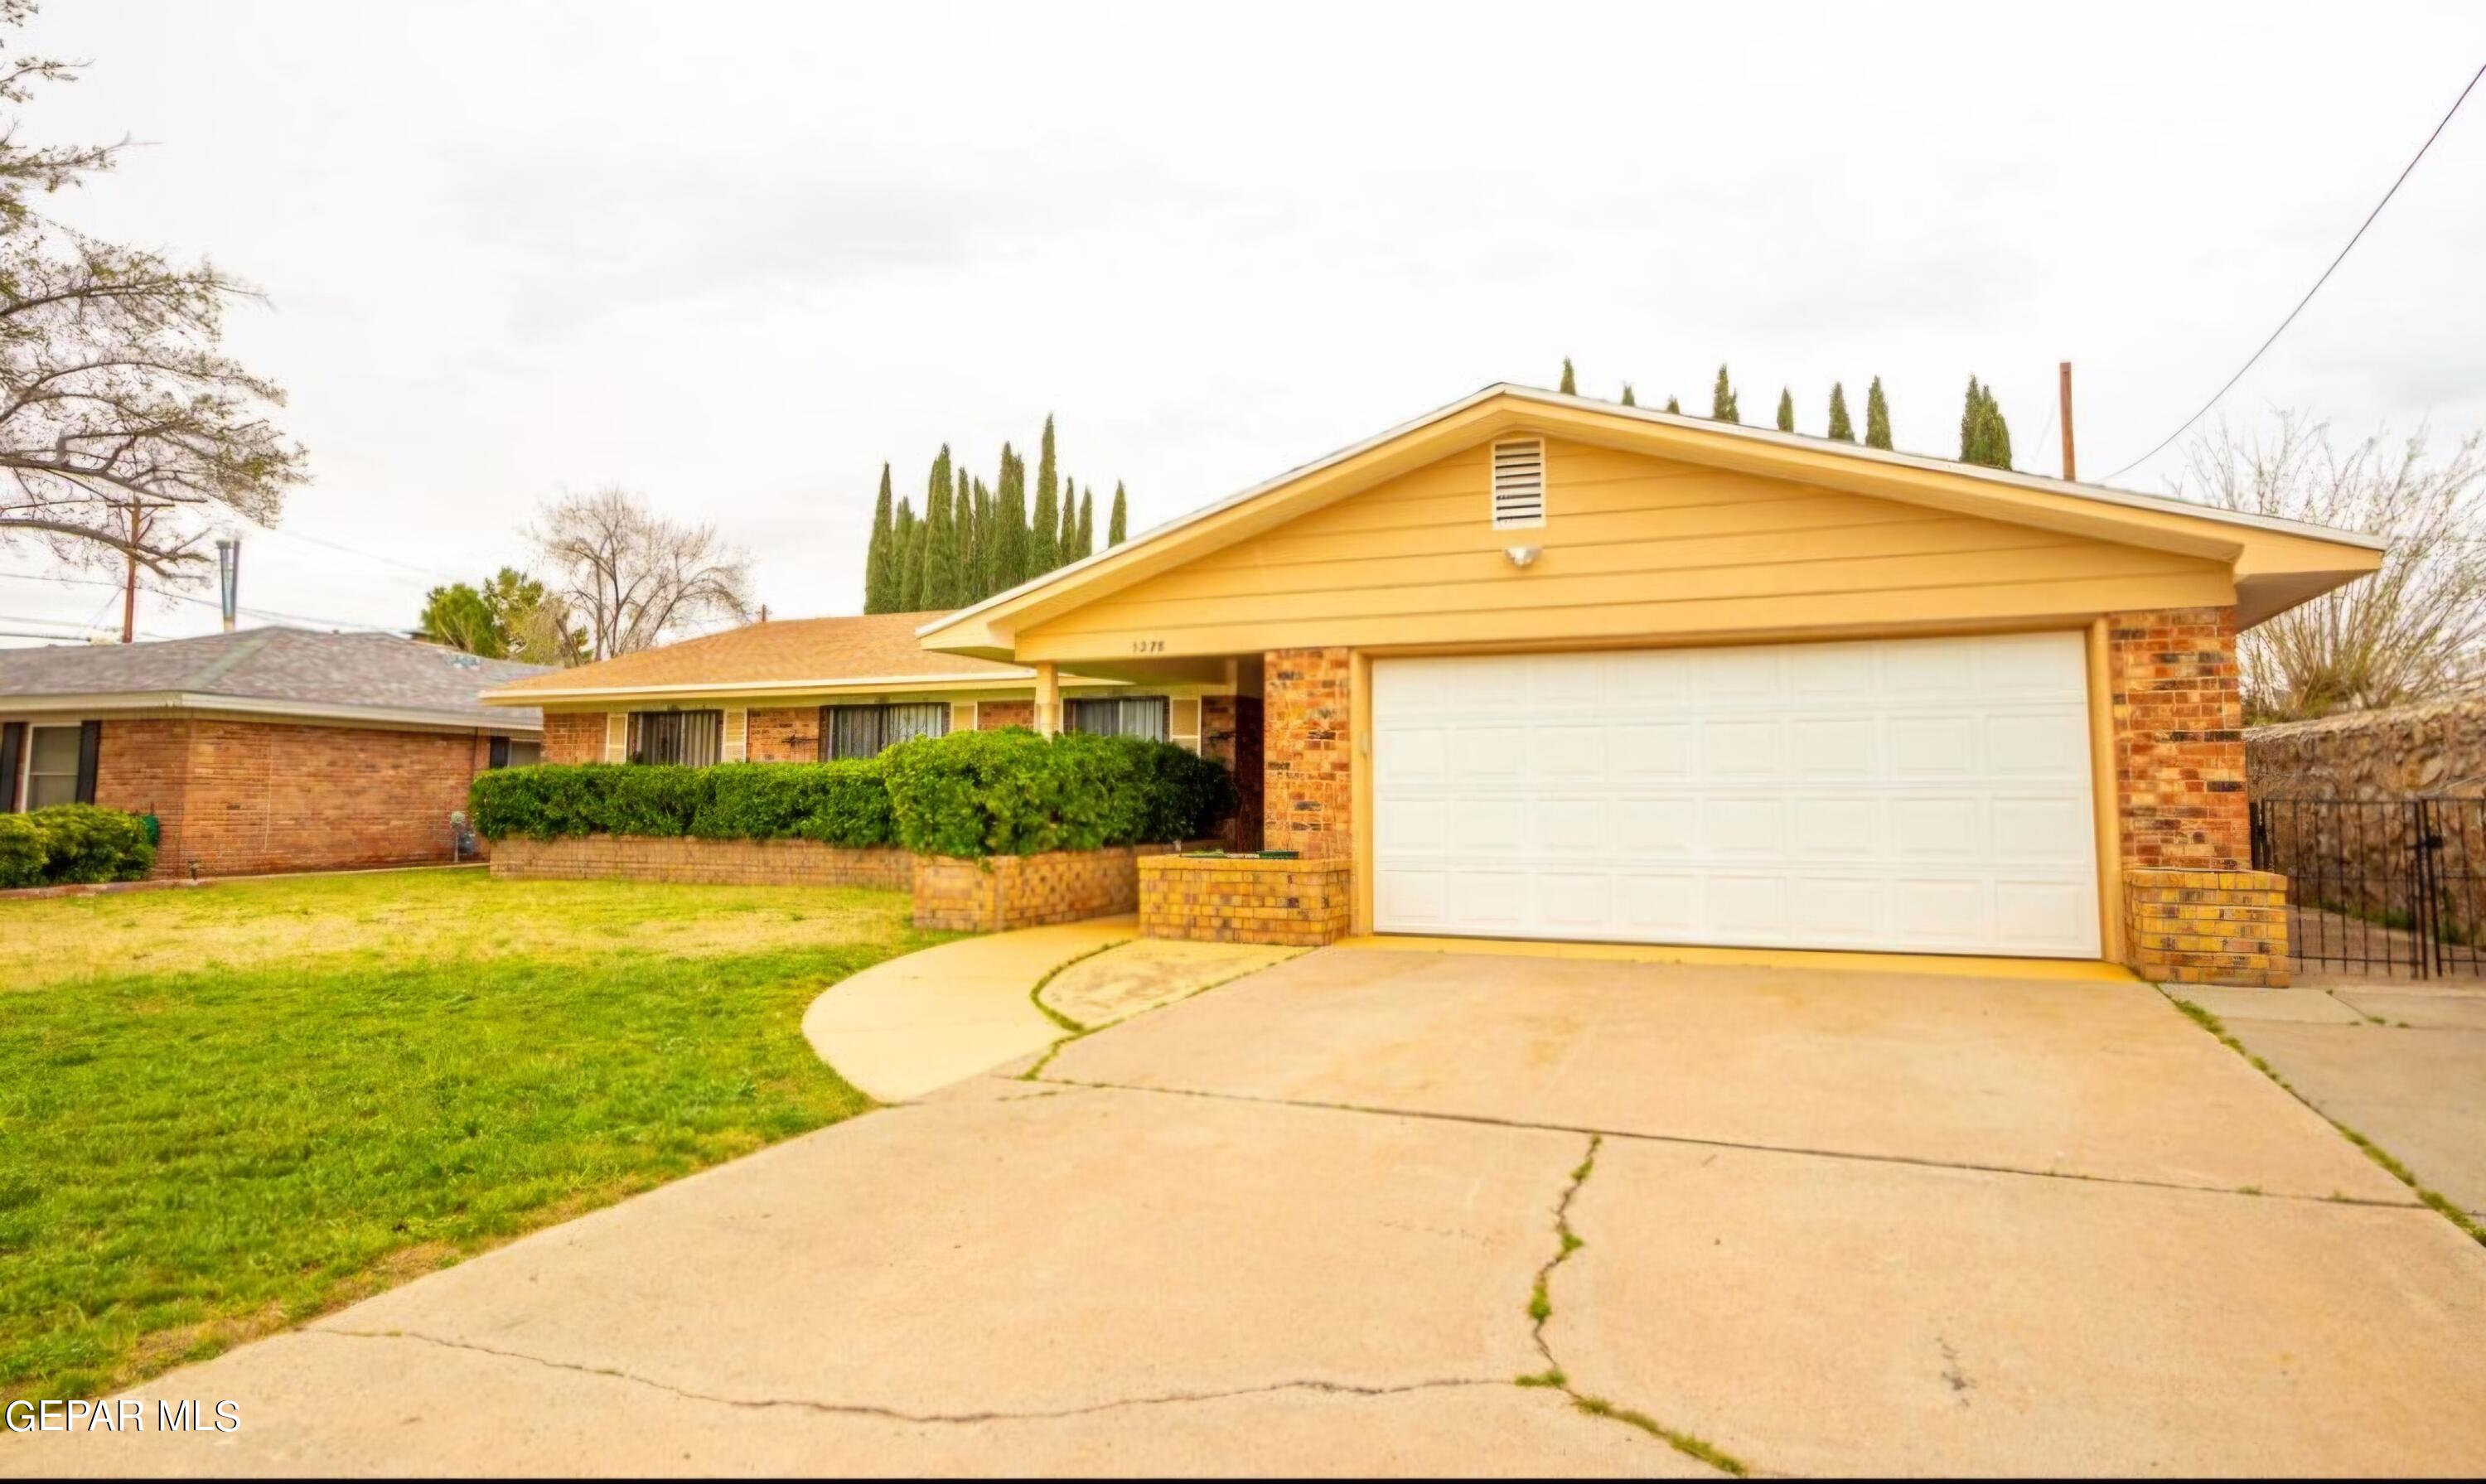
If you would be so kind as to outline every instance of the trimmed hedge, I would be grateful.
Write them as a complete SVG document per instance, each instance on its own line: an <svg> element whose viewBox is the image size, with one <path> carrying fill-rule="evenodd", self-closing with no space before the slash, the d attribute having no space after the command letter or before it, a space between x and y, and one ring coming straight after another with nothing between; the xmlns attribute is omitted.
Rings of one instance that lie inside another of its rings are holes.
<svg viewBox="0 0 2486 1484"><path fill-rule="evenodd" d="M157 855L142 816L91 805L73 804L53 806L22 813L0 814L0 889L146 879Z"/></svg>
<svg viewBox="0 0 2486 1484"><path fill-rule="evenodd" d="M805 838L839 846L865 847L893 844L889 796L876 759L805 764L726 764L708 768L632 764L552 764L485 771L470 786L470 815L476 832L492 840L520 835L537 839L598 834L731 838Z"/></svg>
<svg viewBox="0 0 2486 1484"><path fill-rule="evenodd" d="M702 769L667 765L555 764L485 772L469 791L472 826L487 839L613 834L736 838L803 838L848 848L898 844L917 853L973 857L1199 838L1212 832L1236 807L1236 792L1225 767L1173 745L1140 739L1065 734L1048 739L1024 728L958 733L902 743L874 759L818 763L732 763Z"/></svg>

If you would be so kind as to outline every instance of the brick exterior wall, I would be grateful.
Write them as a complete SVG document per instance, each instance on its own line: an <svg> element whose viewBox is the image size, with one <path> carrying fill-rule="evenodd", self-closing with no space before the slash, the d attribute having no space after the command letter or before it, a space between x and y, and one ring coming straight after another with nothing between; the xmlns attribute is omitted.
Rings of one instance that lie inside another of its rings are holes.
<svg viewBox="0 0 2486 1484"><path fill-rule="evenodd" d="M1305 859L1343 859L1352 857L1351 783L1353 760L1350 651L1344 647L1271 650L1265 657L1263 756L1264 848L1297 850Z"/></svg>
<svg viewBox="0 0 2486 1484"><path fill-rule="evenodd" d="M1348 932L1351 910L1352 866L1346 860L1296 861L1166 855L1139 862L1140 927L1146 937L1316 948L1338 940Z"/></svg>
<svg viewBox="0 0 2486 1484"><path fill-rule="evenodd" d="M542 717L542 761L566 764L604 761L607 724L605 712L545 712Z"/></svg>
<svg viewBox="0 0 2486 1484"><path fill-rule="evenodd" d="M1214 696L1202 698L1202 754L1225 764L1232 775L1239 798L1238 811L1229 823L1222 838L1227 848L1247 851L1260 849L1263 837L1263 703L1257 697Z"/></svg>
<svg viewBox="0 0 2486 1484"><path fill-rule="evenodd" d="M927 929L982 932L1075 921L1132 912L1138 904L1138 860L1183 848L1168 843L980 859L928 856L915 858L913 879L915 926Z"/></svg>
<svg viewBox="0 0 2486 1484"><path fill-rule="evenodd" d="M2128 872L2125 884L2126 931L2131 967L2145 977L2164 982L2222 984L2279 988L2289 984L2285 877L2272 872L2150 869Z"/></svg>
<svg viewBox="0 0 2486 1484"><path fill-rule="evenodd" d="M2233 871L2250 867L2251 853L2244 735L2233 609L2208 608L2109 615L2109 676L2113 717L2113 753L2123 864L2127 869L2178 868Z"/></svg>
<svg viewBox="0 0 2486 1484"><path fill-rule="evenodd" d="M1034 727L1034 701L986 701L978 702L977 729L993 730L1012 727Z"/></svg>
<svg viewBox="0 0 2486 1484"><path fill-rule="evenodd" d="M814 762L821 759L821 717L818 707L750 709L747 714L747 760L755 762Z"/></svg>
<svg viewBox="0 0 2486 1484"><path fill-rule="evenodd" d="M489 764L488 738L479 735L192 717L103 721L97 772L97 803L157 816L162 829L156 876L226 875L441 863L453 857L448 814L466 808L468 783Z"/></svg>
<svg viewBox="0 0 2486 1484"><path fill-rule="evenodd" d="M539 841L515 836L498 842L490 867L495 878L533 880L606 879L688 884L856 887L903 892L911 887L913 857L897 848L842 848L806 839L743 840L592 835Z"/></svg>

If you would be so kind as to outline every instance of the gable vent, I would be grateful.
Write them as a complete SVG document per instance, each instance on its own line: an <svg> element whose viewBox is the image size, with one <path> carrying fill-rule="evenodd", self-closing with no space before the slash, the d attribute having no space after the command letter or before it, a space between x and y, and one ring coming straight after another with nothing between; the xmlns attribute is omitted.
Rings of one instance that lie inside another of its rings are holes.
<svg viewBox="0 0 2486 1484"><path fill-rule="evenodd" d="M1545 492L1544 447L1542 439L1520 439L1494 443L1492 450L1492 524L1495 529L1543 526L1545 519Z"/></svg>

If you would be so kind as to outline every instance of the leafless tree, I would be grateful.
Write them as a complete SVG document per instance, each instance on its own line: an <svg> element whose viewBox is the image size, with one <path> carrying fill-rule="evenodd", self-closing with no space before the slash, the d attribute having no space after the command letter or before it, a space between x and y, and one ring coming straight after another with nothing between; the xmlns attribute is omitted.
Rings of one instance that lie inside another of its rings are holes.
<svg viewBox="0 0 2486 1484"><path fill-rule="evenodd" d="M49 219L36 204L112 167L124 146L41 146L20 142L17 111L42 84L74 81L78 65L19 54L0 65L0 542L33 539L69 561L131 560L159 574L198 562L208 516L223 509L264 524L276 519L286 491L303 481L305 454L267 421L262 409L283 403L282 390L219 352L223 311L254 291L210 265L182 266L152 253L102 243ZM0 27L20 27L35 10L30 0L0 0ZM146 512L132 539L132 512Z"/></svg>
<svg viewBox="0 0 2486 1484"><path fill-rule="evenodd" d="M625 490L610 486L587 494L563 496L546 504L531 536L544 559L547 583L566 605L573 619L586 625L593 657L600 660L655 646L689 625L715 618L742 619L751 610L748 554L721 540L713 527L678 524L653 511Z"/></svg>
<svg viewBox="0 0 2486 1484"><path fill-rule="evenodd" d="M2262 623L2243 637L2240 655L2247 715L2255 721L2294 720L2439 698L2478 683L2486 615L2486 432L2472 431L2442 457L2431 456L2425 428L2400 440L2386 429L2342 449L2326 424L2296 412L2279 412L2263 426L2240 431L2224 422L2196 435L2188 446L2178 492L2224 508L2382 536L2391 546L2380 571Z"/></svg>

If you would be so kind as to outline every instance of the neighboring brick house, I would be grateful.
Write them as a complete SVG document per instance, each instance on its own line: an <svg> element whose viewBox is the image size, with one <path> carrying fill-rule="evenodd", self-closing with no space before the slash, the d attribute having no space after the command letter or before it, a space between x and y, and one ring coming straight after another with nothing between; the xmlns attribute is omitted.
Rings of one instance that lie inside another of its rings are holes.
<svg viewBox="0 0 2486 1484"><path fill-rule="evenodd" d="M1037 725L1039 699L1034 670L923 649L916 630L948 615L932 612L768 621L518 681L486 696L491 705L541 708L546 761L784 762L870 756L906 737ZM1154 737L1216 757L1233 767L1245 797L1234 838L1257 844L1260 833L1257 661L1248 666L1094 665L1063 679L1043 701L1049 725L1064 729Z"/></svg>
<svg viewBox="0 0 2486 1484"><path fill-rule="evenodd" d="M537 760L541 722L532 709L483 708L481 690L539 673L543 668L483 659L395 636L262 628L199 638L120 646L69 646L0 650L0 811L82 801L155 816L161 828L158 876L211 876L449 862L456 844L450 815L464 809L470 780L483 769Z"/></svg>

